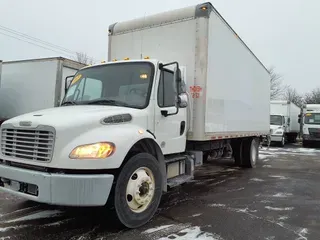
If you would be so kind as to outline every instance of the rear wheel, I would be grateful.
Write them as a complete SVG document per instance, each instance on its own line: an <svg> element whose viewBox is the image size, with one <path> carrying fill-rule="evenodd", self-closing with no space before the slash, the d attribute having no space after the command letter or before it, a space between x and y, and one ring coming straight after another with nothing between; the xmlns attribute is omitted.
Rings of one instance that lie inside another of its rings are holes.
<svg viewBox="0 0 320 240"><path fill-rule="evenodd" d="M251 138L243 141L243 166L249 168L253 168L255 167L259 157L259 139L255 138Z"/></svg>
<svg viewBox="0 0 320 240"><path fill-rule="evenodd" d="M210 153L204 152L203 153L203 163L204 163L208 162L209 154Z"/></svg>
<svg viewBox="0 0 320 240"><path fill-rule="evenodd" d="M117 217L123 225L129 228L137 228L147 223L152 218L158 207L162 196L162 178L159 163L153 156L147 153L139 153L129 159L122 169L118 177L115 188L114 204Z"/></svg>

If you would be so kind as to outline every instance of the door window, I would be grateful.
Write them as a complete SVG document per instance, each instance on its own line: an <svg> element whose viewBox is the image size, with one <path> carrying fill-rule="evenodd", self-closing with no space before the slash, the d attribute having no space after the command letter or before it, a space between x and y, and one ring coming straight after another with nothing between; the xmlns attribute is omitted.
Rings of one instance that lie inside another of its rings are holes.
<svg viewBox="0 0 320 240"><path fill-rule="evenodd" d="M165 107L170 107L175 106L175 101L176 95L174 85L173 72L172 72L168 70L164 70L161 72L160 79L158 89L158 104L160 108Z"/></svg>

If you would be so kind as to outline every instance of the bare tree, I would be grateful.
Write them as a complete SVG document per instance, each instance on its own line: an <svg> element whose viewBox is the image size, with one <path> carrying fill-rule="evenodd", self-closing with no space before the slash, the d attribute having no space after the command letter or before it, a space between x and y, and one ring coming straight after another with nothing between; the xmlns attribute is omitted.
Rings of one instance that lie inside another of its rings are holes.
<svg viewBox="0 0 320 240"><path fill-rule="evenodd" d="M289 86L286 86L284 89L283 96L283 100L286 100L291 102L295 104L300 107L303 107L303 98L297 91L297 90Z"/></svg>
<svg viewBox="0 0 320 240"><path fill-rule="evenodd" d="M82 52L77 52L76 55L76 61L81 62L79 63L90 65L88 64L93 64L94 62L93 58L89 57L86 53Z"/></svg>
<svg viewBox="0 0 320 240"><path fill-rule="evenodd" d="M282 95L284 91L284 87L282 85L282 76L275 72L275 68L273 66L269 68L270 78L270 99L273 100L278 98Z"/></svg>
<svg viewBox="0 0 320 240"><path fill-rule="evenodd" d="M317 88L313 90L309 93L305 94L305 97L304 97L306 105L307 104L320 104L320 88Z"/></svg>

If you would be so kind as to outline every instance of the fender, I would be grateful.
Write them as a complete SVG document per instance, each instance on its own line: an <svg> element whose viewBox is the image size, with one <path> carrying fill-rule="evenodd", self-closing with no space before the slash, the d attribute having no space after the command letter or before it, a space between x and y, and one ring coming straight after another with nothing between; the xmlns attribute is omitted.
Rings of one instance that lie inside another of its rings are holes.
<svg viewBox="0 0 320 240"><path fill-rule="evenodd" d="M119 124L117 125L102 125L96 128L83 131L75 137L73 134L73 136L63 135L56 143L54 151L54 155L49 167L52 167L66 169L118 169L122 164L127 154L134 144L143 139L148 139L153 142L154 146L157 146L157 157L163 158L162 152L154 139L154 136L144 129L137 125L129 124ZM98 142L111 142L115 144L116 150L110 157L103 159L70 159L69 155L74 148L78 146ZM157 160L162 161L162 158Z"/></svg>

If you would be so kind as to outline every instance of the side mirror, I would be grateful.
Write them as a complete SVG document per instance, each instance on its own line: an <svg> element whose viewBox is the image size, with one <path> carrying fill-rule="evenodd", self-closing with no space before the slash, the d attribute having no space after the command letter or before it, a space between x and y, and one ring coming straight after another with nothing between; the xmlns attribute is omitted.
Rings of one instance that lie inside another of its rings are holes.
<svg viewBox="0 0 320 240"><path fill-rule="evenodd" d="M65 89L65 93L66 95L67 91L71 84L72 80L73 79L75 75L70 75L72 76L67 76L65 79L65 87L64 91Z"/></svg>
<svg viewBox="0 0 320 240"><path fill-rule="evenodd" d="M188 97L186 93L183 93L179 95L178 98L178 104L179 108L186 108L188 105Z"/></svg>
<svg viewBox="0 0 320 240"><path fill-rule="evenodd" d="M174 73L174 82L176 86L175 86L177 91L177 95L181 94L180 93L181 77L181 70L179 68L175 68Z"/></svg>
<svg viewBox="0 0 320 240"><path fill-rule="evenodd" d="M301 123L301 119L299 117L298 122L299 123Z"/></svg>

